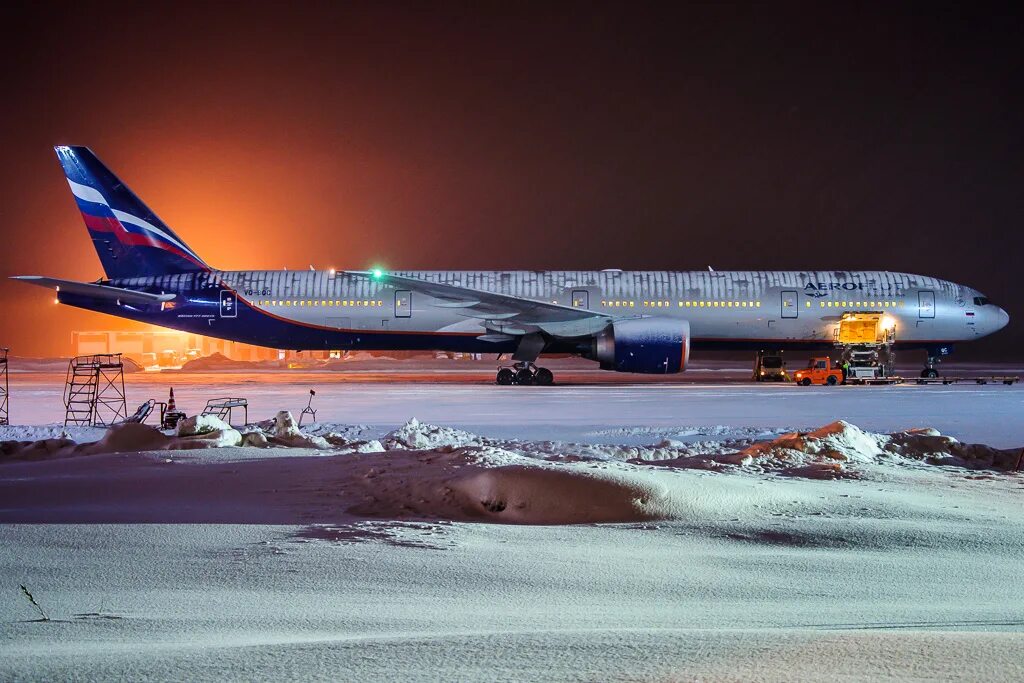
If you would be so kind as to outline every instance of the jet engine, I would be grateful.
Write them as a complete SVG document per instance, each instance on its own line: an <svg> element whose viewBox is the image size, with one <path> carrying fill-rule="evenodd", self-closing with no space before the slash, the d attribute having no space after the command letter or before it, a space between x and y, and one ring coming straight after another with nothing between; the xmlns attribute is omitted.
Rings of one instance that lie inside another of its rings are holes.
<svg viewBox="0 0 1024 683"><path fill-rule="evenodd" d="M601 369L622 372L650 374L672 374L682 372L687 365L690 348L690 327L688 321L661 317L650 317L616 321L595 337L591 358L600 362Z"/></svg>

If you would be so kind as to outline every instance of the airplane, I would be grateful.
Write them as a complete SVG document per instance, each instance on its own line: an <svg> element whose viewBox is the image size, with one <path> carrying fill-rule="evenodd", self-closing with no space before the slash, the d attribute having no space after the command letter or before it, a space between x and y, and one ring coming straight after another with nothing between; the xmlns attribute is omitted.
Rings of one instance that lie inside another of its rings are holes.
<svg viewBox="0 0 1024 683"><path fill-rule="evenodd" d="M833 348L838 321L847 313L881 313L897 331L895 347L927 351L922 377L937 377L936 364L958 343L985 337L1008 325L1009 315L974 288L932 277L889 271L590 271L505 271L261 270L229 271L212 268L152 211L85 146L59 146L54 148L107 277L88 283L38 276L15 276L21 281L57 290L56 302L155 325L243 343L288 350L430 350L511 356L511 365L498 369L497 384L548 385L554 381L551 371L536 364L542 354L573 354L598 362L602 369L628 373L672 374L684 371L693 351L709 349L820 351Z"/></svg>

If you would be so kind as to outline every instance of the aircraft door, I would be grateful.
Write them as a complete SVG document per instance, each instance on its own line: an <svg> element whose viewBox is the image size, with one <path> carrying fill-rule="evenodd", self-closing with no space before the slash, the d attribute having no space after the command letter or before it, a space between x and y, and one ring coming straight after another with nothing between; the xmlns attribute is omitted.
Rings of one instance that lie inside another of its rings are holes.
<svg viewBox="0 0 1024 683"><path fill-rule="evenodd" d="M412 313L411 298L411 291L405 290L396 290L394 308L396 318L406 318L411 317Z"/></svg>
<svg viewBox="0 0 1024 683"><path fill-rule="evenodd" d="M230 290L221 290L220 295L220 318L237 318L237 298L234 292Z"/></svg>
<svg viewBox="0 0 1024 683"><path fill-rule="evenodd" d="M933 291L919 291L919 318L935 318L935 296Z"/></svg>
<svg viewBox="0 0 1024 683"><path fill-rule="evenodd" d="M572 290L572 306L575 308L589 309L589 290Z"/></svg>
<svg viewBox="0 0 1024 683"><path fill-rule="evenodd" d="M793 290L785 290L781 292L781 317L785 319L792 319L798 317L798 293Z"/></svg>

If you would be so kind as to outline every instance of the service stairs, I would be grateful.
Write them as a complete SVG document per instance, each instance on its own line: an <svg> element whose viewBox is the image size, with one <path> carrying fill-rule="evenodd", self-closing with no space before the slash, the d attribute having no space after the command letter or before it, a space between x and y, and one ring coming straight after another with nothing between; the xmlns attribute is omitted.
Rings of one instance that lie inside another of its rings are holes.
<svg viewBox="0 0 1024 683"><path fill-rule="evenodd" d="M104 426L123 421L127 416L127 411L123 375L123 362L120 354L96 354L71 358L68 369L64 397L64 404L66 408L65 425Z"/></svg>

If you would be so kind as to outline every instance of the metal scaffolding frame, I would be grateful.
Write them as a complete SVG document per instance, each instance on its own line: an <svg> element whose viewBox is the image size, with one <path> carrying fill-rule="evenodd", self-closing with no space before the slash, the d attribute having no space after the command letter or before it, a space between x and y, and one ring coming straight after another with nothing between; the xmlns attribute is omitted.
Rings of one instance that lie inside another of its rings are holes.
<svg viewBox="0 0 1024 683"><path fill-rule="evenodd" d="M75 357L70 360L67 373L64 400L66 410L65 425L107 426L127 419L127 410L121 353L117 354L99 354Z"/></svg>
<svg viewBox="0 0 1024 683"><path fill-rule="evenodd" d="M8 348L2 348L0 351L0 425L9 425L9 397Z"/></svg>

